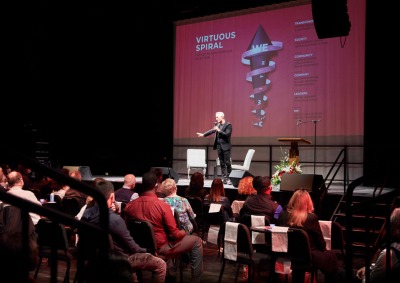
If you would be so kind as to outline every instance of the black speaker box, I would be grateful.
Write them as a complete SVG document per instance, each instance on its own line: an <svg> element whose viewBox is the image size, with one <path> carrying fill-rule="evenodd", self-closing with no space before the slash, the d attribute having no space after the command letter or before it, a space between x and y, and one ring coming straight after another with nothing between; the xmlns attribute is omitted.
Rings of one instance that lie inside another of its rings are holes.
<svg viewBox="0 0 400 283"><path fill-rule="evenodd" d="M312 0L312 14L315 28L317 35L319 39L328 38L338 37L343 36L347 36L349 33L351 25L349 18L347 6L347 0Z"/></svg>
<svg viewBox="0 0 400 283"><path fill-rule="evenodd" d="M150 171L152 171L156 168L161 168L163 172L163 180L167 178L171 178L175 180L175 181L177 184L179 180L179 176L178 174L173 168L169 167L151 167Z"/></svg>
<svg viewBox="0 0 400 283"><path fill-rule="evenodd" d="M240 180L245 177L249 176L254 177L252 174L247 171L241 170L232 170L229 176L230 181L231 181L233 186L237 188Z"/></svg>
<svg viewBox="0 0 400 283"><path fill-rule="evenodd" d="M325 190L326 188L322 175L308 174L283 174L281 177L280 191L294 191L297 189L305 189L310 192L319 193Z"/></svg>

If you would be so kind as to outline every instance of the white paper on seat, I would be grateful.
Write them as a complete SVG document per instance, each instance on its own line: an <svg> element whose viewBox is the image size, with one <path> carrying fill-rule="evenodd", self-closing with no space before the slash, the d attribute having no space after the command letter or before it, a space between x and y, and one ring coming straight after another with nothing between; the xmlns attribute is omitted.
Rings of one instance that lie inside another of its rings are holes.
<svg viewBox="0 0 400 283"><path fill-rule="evenodd" d="M209 213L216 213L220 211L221 205L222 204L212 203L210 205Z"/></svg>
<svg viewBox="0 0 400 283"><path fill-rule="evenodd" d="M226 222L224 241L224 257L227 259L236 261L237 259L237 235L238 227L239 223L233 222Z"/></svg>
<svg viewBox="0 0 400 283"><path fill-rule="evenodd" d="M242 207L243 207L244 201L234 200L232 203L231 207L234 214L239 214Z"/></svg>
<svg viewBox="0 0 400 283"><path fill-rule="evenodd" d="M272 251L279 252L287 252L288 248L288 237L287 235L289 227L278 226L274 226L271 230L271 237Z"/></svg>
<svg viewBox="0 0 400 283"><path fill-rule="evenodd" d="M208 233L207 242L209 242L216 245L218 244L218 235L220 227L219 225L210 225L210 227Z"/></svg>
<svg viewBox="0 0 400 283"><path fill-rule="evenodd" d="M324 239L326 243L326 247L328 251L329 250L331 249L331 233L332 221L329 221L319 220L319 222Z"/></svg>
<svg viewBox="0 0 400 283"><path fill-rule="evenodd" d="M255 215L251 215L251 226L255 227L260 226L265 226L265 216ZM252 243L255 244L265 244L265 234L263 233L256 232L252 231Z"/></svg>

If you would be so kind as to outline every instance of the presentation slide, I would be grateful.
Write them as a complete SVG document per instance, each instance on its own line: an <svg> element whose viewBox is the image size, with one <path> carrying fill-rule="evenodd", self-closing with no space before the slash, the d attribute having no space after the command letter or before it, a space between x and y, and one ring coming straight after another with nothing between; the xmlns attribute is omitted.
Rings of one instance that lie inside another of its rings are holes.
<svg viewBox="0 0 400 283"><path fill-rule="evenodd" d="M199 144L201 139L197 138L196 132L205 132L214 126L216 111L224 111L226 120L233 124L232 138L233 144L279 144L278 138L299 137L311 140L317 135L319 144L352 144L358 145L363 143L364 123L365 22L366 18L365 1L348 1L347 5L351 28L348 36L319 39L314 24L311 3L293 6L287 5L277 5L183 21L175 23L174 104L174 145L185 144Z"/></svg>

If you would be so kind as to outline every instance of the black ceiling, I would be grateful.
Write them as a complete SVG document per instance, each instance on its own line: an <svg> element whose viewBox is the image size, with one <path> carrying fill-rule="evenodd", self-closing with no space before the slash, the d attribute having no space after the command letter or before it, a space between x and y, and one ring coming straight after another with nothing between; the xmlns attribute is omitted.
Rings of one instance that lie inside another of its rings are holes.
<svg viewBox="0 0 400 283"><path fill-rule="evenodd" d="M174 2L175 20L179 20L192 18L227 12L269 5L285 2L295 1L293 0L175 0Z"/></svg>

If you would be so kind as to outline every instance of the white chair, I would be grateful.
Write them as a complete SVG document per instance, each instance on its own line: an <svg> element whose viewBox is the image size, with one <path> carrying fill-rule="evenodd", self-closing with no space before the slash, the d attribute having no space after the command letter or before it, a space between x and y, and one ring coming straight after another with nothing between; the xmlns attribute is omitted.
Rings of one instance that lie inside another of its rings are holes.
<svg viewBox="0 0 400 283"><path fill-rule="evenodd" d="M249 149L247 152L243 165L232 164L232 169L237 170L249 171L251 162L255 151L254 149Z"/></svg>
<svg viewBox="0 0 400 283"><path fill-rule="evenodd" d="M206 150L204 149L187 149L187 163L188 175L188 179L190 179L190 170L193 169L203 169L203 174L205 177L206 173L207 164L206 161Z"/></svg>

